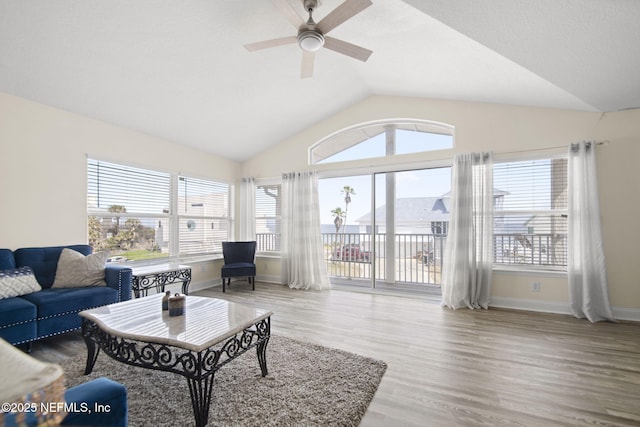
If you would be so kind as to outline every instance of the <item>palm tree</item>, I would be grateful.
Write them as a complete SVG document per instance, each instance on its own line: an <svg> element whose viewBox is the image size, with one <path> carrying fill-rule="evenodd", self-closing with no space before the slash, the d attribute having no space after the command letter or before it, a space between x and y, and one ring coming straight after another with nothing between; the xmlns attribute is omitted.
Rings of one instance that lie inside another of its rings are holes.
<svg viewBox="0 0 640 427"><path fill-rule="evenodd" d="M336 228L336 234L337 234L344 223L344 218L346 217L346 213L339 207L337 207L331 211L331 214L334 215L334 224Z"/></svg>
<svg viewBox="0 0 640 427"><path fill-rule="evenodd" d="M336 230L336 235L338 235L340 229L344 223L345 212L339 207L334 208L336 209L331 210L331 213L334 217L334 223ZM342 239L334 239L332 245L332 259L337 252L335 248L337 246L338 248L342 247Z"/></svg>
<svg viewBox="0 0 640 427"><path fill-rule="evenodd" d="M351 202L351 195L355 195L356 194L354 188L348 185L345 185L341 191L342 194L344 194L345 207L344 214L344 218L343 222L344 226L343 231L343 235L346 231L346 226L348 210L348 207Z"/></svg>
<svg viewBox="0 0 640 427"><path fill-rule="evenodd" d="M351 201L351 195L355 195L356 194L354 188L350 186L347 185L342 188L340 192L344 194L345 206L346 204L345 210L347 209L348 205Z"/></svg>

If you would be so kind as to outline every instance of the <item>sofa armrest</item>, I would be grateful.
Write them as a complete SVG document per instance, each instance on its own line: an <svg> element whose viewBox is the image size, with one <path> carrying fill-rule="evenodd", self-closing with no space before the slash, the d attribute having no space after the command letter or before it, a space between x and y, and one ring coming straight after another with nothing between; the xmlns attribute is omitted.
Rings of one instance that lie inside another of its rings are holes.
<svg viewBox="0 0 640 427"><path fill-rule="evenodd" d="M105 281L107 286L117 290L119 294L119 301L125 301L131 299L132 281L132 272L131 268L125 266L112 264L110 265L106 265L105 270Z"/></svg>

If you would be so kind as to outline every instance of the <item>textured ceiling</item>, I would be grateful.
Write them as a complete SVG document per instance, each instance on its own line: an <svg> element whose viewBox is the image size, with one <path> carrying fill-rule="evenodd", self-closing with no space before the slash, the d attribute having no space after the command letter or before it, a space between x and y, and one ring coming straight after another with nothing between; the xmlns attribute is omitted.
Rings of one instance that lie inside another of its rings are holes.
<svg viewBox="0 0 640 427"><path fill-rule="evenodd" d="M206 0L0 0L0 91L84 115L241 161L370 95L385 94L600 111L612 111L640 106L640 0L373 0L373 5L331 32L331 36L374 50L365 64L323 48L316 56L314 78L300 79L301 52L295 44L249 53L242 46L251 42L294 35L295 30L270 1ZM313 17L318 21L343 0L323 0ZM303 14L300 0L289 1Z"/></svg>

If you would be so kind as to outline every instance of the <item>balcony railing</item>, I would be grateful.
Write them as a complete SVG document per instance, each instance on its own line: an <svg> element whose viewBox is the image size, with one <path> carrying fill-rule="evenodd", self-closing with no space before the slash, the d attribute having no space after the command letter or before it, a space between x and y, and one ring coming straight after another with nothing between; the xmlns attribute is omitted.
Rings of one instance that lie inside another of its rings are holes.
<svg viewBox="0 0 640 427"><path fill-rule="evenodd" d="M330 276L353 279L371 279L374 273L376 280L390 282L413 283L439 285L441 280L442 263L445 235L429 234L396 234L393 248L388 248L386 234L377 234L373 243L371 234L357 233L322 233L325 252L325 260ZM387 256L393 256L394 264L385 262ZM387 274L387 269L390 265L394 265L393 274ZM373 255L375 251L375 260Z"/></svg>
<svg viewBox="0 0 640 427"><path fill-rule="evenodd" d="M566 269L567 263L567 234L494 234L494 261L496 264L519 265L541 266L554 267L558 269Z"/></svg>
<svg viewBox="0 0 640 427"><path fill-rule="evenodd" d="M402 283L440 285L446 234L395 234L393 248L388 248L386 234L377 234L373 241L371 235L366 233L323 233L324 258L330 276L339 278L371 280L373 276L380 281L395 283ZM494 234L494 264L545 267L561 269L566 269L567 255L567 235L553 234ZM266 233L259 233L257 239L259 252L270 252L280 250L280 235ZM387 274L386 268L393 266L393 274ZM386 262L387 256L393 256L393 263Z"/></svg>
<svg viewBox="0 0 640 427"><path fill-rule="evenodd" d="M280 252L280 234L272 233L256 233L257 247L257 252Z"/></svg>

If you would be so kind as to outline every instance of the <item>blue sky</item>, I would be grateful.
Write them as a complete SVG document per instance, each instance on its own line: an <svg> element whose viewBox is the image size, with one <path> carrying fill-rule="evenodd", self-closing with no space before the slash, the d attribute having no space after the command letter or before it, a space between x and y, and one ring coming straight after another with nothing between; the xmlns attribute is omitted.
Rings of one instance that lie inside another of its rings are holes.
<svg viewBox="0 0 640 427"><path fill-rule="evenodd" d="M340 190L346 185L353 187L356 192L348 209L347 224L353 224L353 220L366 214L371 210L371 175L360 175L337 178L321 179L319 185L319 191L321 218L321 224L333 224L333 217L330 212L337 207L345 210L344 197ZM436 169L396 172L396 198L440 196L450 190L450 168L440 168ZM453 136L404 130L397 130L395 154L405 154L453 148ZM383 133L325 159L322 163L344 161L385 156L385 134ZM384 188L385 174L376 174L377 195L376 200L378 207L385 203Z"/></svg>

